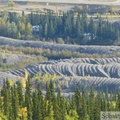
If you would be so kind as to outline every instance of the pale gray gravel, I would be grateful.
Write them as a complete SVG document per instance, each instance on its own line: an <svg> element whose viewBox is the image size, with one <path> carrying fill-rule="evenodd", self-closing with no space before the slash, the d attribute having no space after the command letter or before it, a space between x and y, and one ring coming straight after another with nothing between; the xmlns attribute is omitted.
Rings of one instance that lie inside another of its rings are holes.
<svg viewBox="0 0 120 120"><path fill-rule="evenodd" d="M63 83L63 87L64 85L64 84L68 84L70 89L72 89L75 83L76 84L80 87L83 85L87 88L90 88L88 87L93 86L96 90L101 89L105 90L106 86L107 87L112 90L113 89L114 89L118 90L120 87L120 59L119 57L117 58L84 58L68 59L52 60L47 62L43 62L39 64L33 65L31 65L25 68L13 71L8 71L7 73L0 73L0 77L3 74L5 75L3 76L7 76L7 74L10 74L17 76L24 76L26 70L28 71L31 77L32 77L41 71L43 74L47 73L52 74L56 73L54 74L60 75L63 79L61 77L61 80L65 80ZM0 44L4 45L15 46L19 47L22 46L26 47L30 46L31 47L35 47L53 50L59 51L63 51L67 50L72 52L79 51L80 53L91 54L114 54L120 52L120 47L118 46L89 46L73 45L59 44L55 44L47 42L37 41L32 41L18 40L2 37L0 37ZM64 78L65 75L68 78Z"/></svg>
<svg viewBox="0 0 120 120"><path fill-rule="evenodd" d="M5 72L0 72L0 86L3 86L3 80L8 80L6 79L13 80L15 82L16 82L21 78L19 76L15 76L15 75L9 73L9 74Z"/></svg>
<svg viewBox="0 0 120 120"><path fill-rule="evenodd" d="M114 54L118 52L120 52L120 47L118 46L100 46L88 45L90 46L86 45L85 46L81 45L75 45L61 44L57 44L46 42L39 41L35 41L19 40L13 39L4 37L0 37L0 44L3 45L14 46L18 47L22 46L27 47L32 47L37 48L48 49L58 51L65 51L65 50L73 52L78 52L86 54Z"/></svg>
<svg viewBox="0 0 120 120"><path fill-rule="evenodd" d="M31 1L36 2L40 2L53 3L63 3L70 4L68 3L73 4L92 4L95 5L93 4L98 5L120 5L120 0L119 0L112 2L102 2L94 1L92 2L88 0L12 0L15 1L26 1L33 2Z"/></svg>

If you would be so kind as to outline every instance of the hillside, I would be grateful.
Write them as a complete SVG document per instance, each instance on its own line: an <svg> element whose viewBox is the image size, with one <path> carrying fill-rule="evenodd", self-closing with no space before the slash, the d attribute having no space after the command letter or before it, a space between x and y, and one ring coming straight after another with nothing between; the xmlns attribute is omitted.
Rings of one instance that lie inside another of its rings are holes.
<svg viewBox="0 0 120 120"><path fill-rule="evenodd" d="M0 37L0 43L1 45L5 45L19 47L21 46L26 47L32 47L37 48L48 49L58 51L62 51L67 50L72 52L76 52L74 51L87 54L107 54L105 55L110 54L114 54L118 52L120 52L120 47L116 46L97 46L89 45L91 46L84 45L86 46L80 45L74 45L62 44L58 44L46 42L38 41L34 41L20 40L12 39L10 38Z"/></svg>
<svg viewBox="0 0 120 120"><path fill-rule="evenodd" d="M120 118L118 111L120 111L120 19L120 0L67 0L63 1L51 0L18 0L8 1L0 0L0 120L95 120L112 119L116 120Z"/></svg>
<svg viewBox="0 0 120 120"><path fill-rule="evenodd" d="M9 74L5 72L0 72L0 87L3 86L3 80L5 80L9 78L9 79L15 81L13 82L17 82L20 78L19 76L16 76L12 74Z"/></svg>
<svg viewBox="0 0 120 120"><path fill-rule="evenodd" d="M82 87L83 84L86 88L87 89L91 87L89 86L93 86L93 88L97 90L99 85L99 89L104 90L107 88L108 88L108 90L116 89L118 91L120 83L119 79L120 77L120 58L105 58L101 59L101 58L96 59L90 58L79 58L77 59L63 59L55 61L54 60L46 62L41 63L36 65L32 65L25 68L14 71L7 72L17 76L24 76L25 72L28 71L28 74L29 72L31 78L35 76L40 72L44 75L45 74L56 75L60 77L57 80L56 78L57 82L59 80L64 82L60 85L63 86L67 84L68 84L68 88L64 88L68 91L74 90L73 89L73 87L75 83L78 87ZM57 84L58 85L60 82ZM63 80L60 80L61 79Z"/></svg>
<svg viewBox="0 0 120 120"><path fill-rule="evenodd" d="M27 59L32 60L34 60L37 59L30 56L22 55L14 54L10 54L2 52L0 52L0 62L5 62L7 64L14 64L23 60Z"/></svg>
<svg viewBox="0 0 120 120"><path fill-rule="evenodd" d="M78 87L82 87L83 84L87 89L92 85L97 91L99 85L99 89L104 90L109 87L109 90L114 89L118 91L120 83L119 84L120 72L120 58L116 56L116 54L119 54L120 50L120 46L90 46L76 45L58 44L46 42L38 41L34 41L18 40L2 37L0 37L0 43L1 45L14 46L16 47L21 46L22 49L27 47L32 48L32 47L36 48L41 49L59 52L66 51L66 50L72 52L70 53L79 52L82 54L84 53L84 56L88 54L92 56L88 58L73 58L69 59L49 60L45 62L33 63L32 63L21 68L17 68L13 70L8 69L6 73L4 73L6 77L7 73L17 77L21 76L25 77L24 76L27 70L30 76L33 80L33 85L34 85L39 82L45 86L44 82L42 82L43 77L41 76L47 75L51 75L56 76L55 79L56 86L59 86L59 84L64 91L72 91L73 89L74 84L77 84ZM97 54L98 58L92 58L93 54ZM33 60L34 62L34 57L27 57ZM113 56L115 55L115 57L113 57L109 58L109 55ZM42 81L38 81L38 78L42 79L40 80ZM14 59L14 55L10 55L13 56ZM0 74L2 76L3 73ZM1 78L2 82L3 78ZM67 87L63 87L66 86L67 84ZM101 57L102 54L102 59ZM41 73L40 75L38 74Z"/></svg>

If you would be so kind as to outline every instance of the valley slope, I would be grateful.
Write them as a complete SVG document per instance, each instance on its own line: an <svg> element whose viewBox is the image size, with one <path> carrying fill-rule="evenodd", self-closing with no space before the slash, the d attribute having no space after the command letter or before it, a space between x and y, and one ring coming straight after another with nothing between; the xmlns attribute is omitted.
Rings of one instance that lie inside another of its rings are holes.
<svg viewBox="0 0 120 120"><path fill-rule="evenodd" d="M46 42L38 41L34 41L18 40L2 37L0 37L0 44L2 45L13 46L18 47L18 46L39 48L44 49L54 50L58 52L68 50L66 51L74 52L78 52L91 55L95 54L99 55L103 55L101 59L101 57L97 58L75 58L67 59L53 60L49 60L45 62L41 62L36 64L32 64L23 68L14 70L10 70L4 73L2 71L0 74L0 79L2 82L3 78L8 77L7 74L19 77L19 76L24 77L26 71L28 72L31 78L35 77L38 73L40 73L44 75L47 74L59 76L54 81L58 84L56 85L61 84L63 90L68 91L72 91L75 84L76 85L80 88L84 85L88 90L92 85L96 90L106 90L107 87L109 91L114 90L118 91L120 84L120 58L118 57L114 57L108 58L105 56L118 54L120 51L120 47L118 46L86 46L76 45L58 44ZM36 82L33 83L37 83L37 78L35 80ZM67 85L67 87L63 86ZM1 76L5 75L4 76L4 77Z"/></svg>

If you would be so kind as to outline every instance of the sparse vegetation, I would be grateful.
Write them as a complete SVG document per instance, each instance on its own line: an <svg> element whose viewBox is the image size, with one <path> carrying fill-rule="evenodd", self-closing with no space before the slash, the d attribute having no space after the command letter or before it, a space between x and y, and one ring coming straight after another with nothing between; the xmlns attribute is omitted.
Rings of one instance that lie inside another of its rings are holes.
<svg viewBox="0 0 120 120"><path fill-rule="evenodd" d="M77 5L71 4L45 3L23 2L19 4L15 1L7 1L7 7L1 6L0 11L0 83L0 120L100 120L100 111L120 111L120 95L119 91L120 85L120 48L117 46L120 42L120 30L119 23L117 19L120 18L120 10L119 6L109 5L87 5L81 4ZM107 2L108 0L101 0L98 2ZM65 9L59 10L58 6ZM110 3L113 0L109 0ZM54 10L50 9L54 7Z"/></svg>
<svg viewBox="0 0 120 120"><path fill-rule="evenodd" d="M8 4L8 7L15 7L15 3L12 1L11 0Z"/></svg>

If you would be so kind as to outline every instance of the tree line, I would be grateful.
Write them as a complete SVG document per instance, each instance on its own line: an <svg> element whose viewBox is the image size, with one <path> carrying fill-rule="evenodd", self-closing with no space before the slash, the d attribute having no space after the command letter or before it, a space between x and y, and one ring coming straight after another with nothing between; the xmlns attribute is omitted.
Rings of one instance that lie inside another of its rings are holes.
<svg viewBox="0 0 120 120"><path fill-rule="evenodd" d="M78 12L76 15L74 12L70 11L66 12L68 13L63 13L63 15L56 15L51 13L53 12L49 12L45 14L39 14L37 11L36 13L30 12L32 13L27 15L23 12L22 11L22 15L15 13L7 12L9 13L4 13L0 16L2 17L0 21L0 35L3 36L14 38L23 39L29 39L31 36L39 38L41 40L51 40L51 39L55 41L60 40L57 38L61 38L62 41L63 39L63 43L73 43L79 44L83 42L84 34L86 33L90 33L91 41L91 42L95 42L94 40L98 41L100 43L106 43L118 41L120 36L120 31L119 27L116 27L111 23L107 20L103 22L103 20L100 16L96 19L90 18L87 17L87 13L86 12L80 13ZM38 25L39 27L39 32L35 32L32 30L32 26L36 26Z"/></svg>
<svg viewBox="0 0 120 120"><path fill-rule="evenodd" d="M3 87L1 90L0 99L0 118L3 120L100 120L100 111L120 111L120 93L116 94L108 94L107 89L105 93L101 92L97 92L97 94L92 88L91 86L89 93L84 87L80 90L75 86L74 93L69 99L62 96L60 91L59 91L56 96L54 89L54 84L51 80L49 83L46 83L46 93L45 95L43 94L39 84L37 86L35 89L32 89L31 81L29 77L28 77L23 89L23 85L20 81L16 84L15 85L12 81L4 80Z"/></svg>
<svg viewBox="0 0 120 120"><path fill-rule="evenodd" d="M112 41L118 40L120 35L119 32L120 31L119 28L117 28L107 20L108 21L103 22L103 19L99 16L96 20L91 17L92 18L88 18L87 14L84 11L81 15L79 12L76 16L74 12L70 12L70 11L66 13L65 14L64 12L62 16L55 16L50 13L46 15L42 15L30 13L29 18L31 25L39 25L40 27L39 37L42 38L52 38L50 39L59 38L63 38L64 42L67 43L75 43L80 44L83 40L84 34L87 33L91 33L91 40L93 40L95 35L96 38L95 39L103 43L107 41L107 42Z"/></svg>

